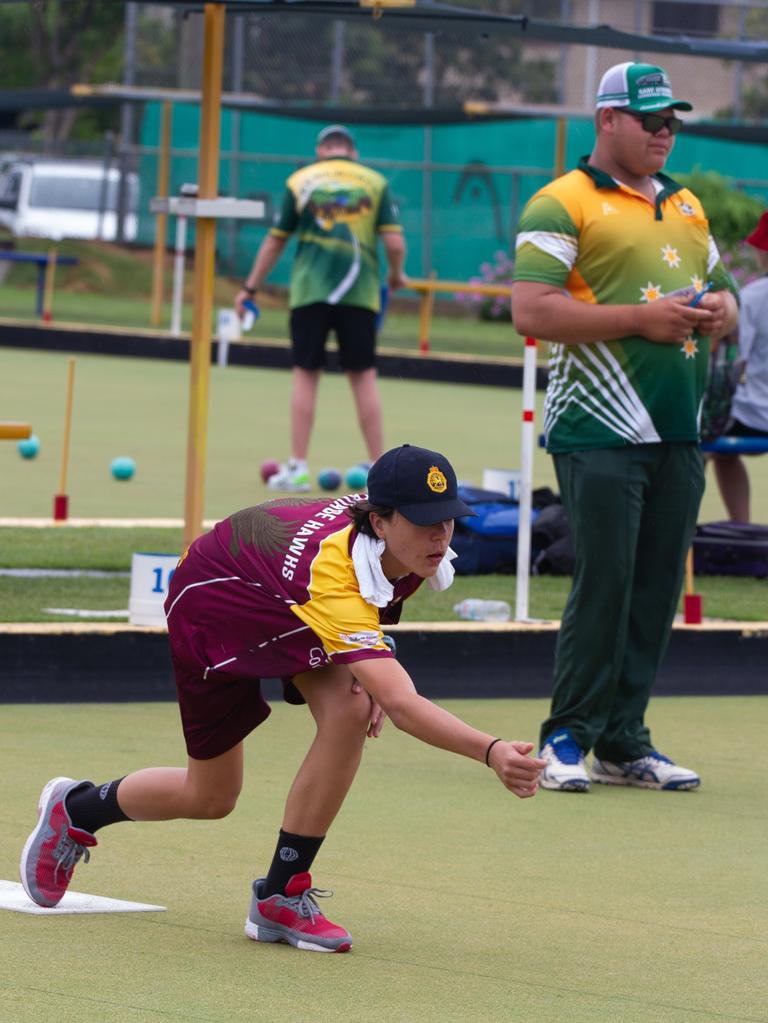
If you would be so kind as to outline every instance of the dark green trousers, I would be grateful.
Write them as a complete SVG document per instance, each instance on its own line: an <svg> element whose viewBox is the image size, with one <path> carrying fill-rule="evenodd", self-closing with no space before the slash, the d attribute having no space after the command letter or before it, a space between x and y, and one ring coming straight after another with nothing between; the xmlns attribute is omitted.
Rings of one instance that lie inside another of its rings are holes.
<svg viewBox="0 0 768 1023"><path fill-rule="evenodd" d="M654 679L669 638L680 595L687 552L692 538L704 485L703 461L697 443L659 443L554 455L555 468L574 543L576 562L572 589L565 608L557 644L551 712L541 729L542 742L555 729L568 726L584 752L593 749L598 757L612 761L634 759L649 753L653 748L644 717Z"/></svg>

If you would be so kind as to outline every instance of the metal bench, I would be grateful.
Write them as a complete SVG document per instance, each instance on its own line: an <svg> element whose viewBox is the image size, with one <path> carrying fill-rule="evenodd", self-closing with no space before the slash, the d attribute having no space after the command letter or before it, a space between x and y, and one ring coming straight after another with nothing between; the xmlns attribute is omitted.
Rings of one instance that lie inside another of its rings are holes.
<svg viewBox="0 0 768 1023"><path fill-rule="evenodd" d="M0 261L16 263L35 263L37 267L36 314L42 317L44 309L44 297L46 273L47 268L52 259L49 253L8 250L0 250ZM58 255L54 258L56 265L75 265L80 262L76 257Z"/></svg>

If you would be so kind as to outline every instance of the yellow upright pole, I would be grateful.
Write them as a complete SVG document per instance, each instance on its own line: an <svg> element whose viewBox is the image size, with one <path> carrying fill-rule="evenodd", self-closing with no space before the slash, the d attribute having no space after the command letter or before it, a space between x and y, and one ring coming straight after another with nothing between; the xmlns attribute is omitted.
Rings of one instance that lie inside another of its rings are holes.
<svg viewBox="0 0 768 1023"><path fill-rule="evenodd" d="M430 330L434 304L434 298L435 292L434 288L428 287L423 292L420 304L419 317L419 348L420 352L425 353L430 350ZM431 271L429 283L434 282L436 275L435 271Z"/></svg>
<svg viewBox="0 0 768 1023"><path fill-rule="evenodd" d="M150 322L155 326L160 325L164 287L164 275L166 259L166 246L168 217L166 213L159 213L155 220L155 232ZM166 198L169 194L170 143L171 131L171 103L167 100L162 102L161 115L156 196Z"/></svg>
<svg viewBox="0 0 768 1023"><path fill-rule="evenodd" d="M189 545L202 531L208 415L208 390L210 371L216 220L210 217L197 218L194 271L194 294L190 348L190 389L184 541ZM218 187L221 108L221 91L224 41L225 5L206 3L204 10L204 41L198 187L198 198L216 198Z"/></svg>
<svg viewBox="0 0 768 1023"><path fill-rule="evenodd" d="M694 553L692 545L687 552L685 568L685 590L683 598L683 618L685 624L701 624L703 613L703 604L702 595L694 593Z"/></svg>
<svg viewBox="0 0 768 1023"><path fill-rule="evenodd" d="M563 175L565 171L565 154L567 127L567 123L566 119L561 117L557 120L556 139L556 146L554 172L554 177L557 178Z"/></svg>
<svg viewBox="0 0 768 1023"><path fill-rule="evenodd" d="M62 444L62 452L58 493L54 494L53 517L55 522L65 521L68 516L67 476L73 402L74 375L75 369L75 360L72 356L68 361L65 409Z"/></svg>

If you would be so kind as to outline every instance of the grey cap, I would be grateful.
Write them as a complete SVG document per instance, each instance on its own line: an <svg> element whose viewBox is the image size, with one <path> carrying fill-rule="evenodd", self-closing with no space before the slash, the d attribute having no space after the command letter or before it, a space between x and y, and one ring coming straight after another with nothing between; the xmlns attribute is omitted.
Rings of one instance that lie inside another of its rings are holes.
<svg viewBox="0 0 768 1023"><path fill-rule="evenodd" d="M333 136L341 136L346 139L350 146L354 146L354 140L351 134L347 128L340 124L334 124L324 127L319 133L316 140L316 145L321 145Z"/></svg>

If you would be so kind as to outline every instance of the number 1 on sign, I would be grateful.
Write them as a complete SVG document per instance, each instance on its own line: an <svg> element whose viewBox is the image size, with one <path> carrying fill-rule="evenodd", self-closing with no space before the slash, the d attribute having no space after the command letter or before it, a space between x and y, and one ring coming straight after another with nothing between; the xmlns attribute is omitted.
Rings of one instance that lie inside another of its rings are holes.
<svg viewBox="0 0 768 1023"><path fill-rule="evenodd" d="M164 587L162 582L163 572L163 567L156 567L152 570L155 580L154 586L150 592L155 593L162 593L166 592L175 569L171 569L168 573L166 582Z"/></svg>

